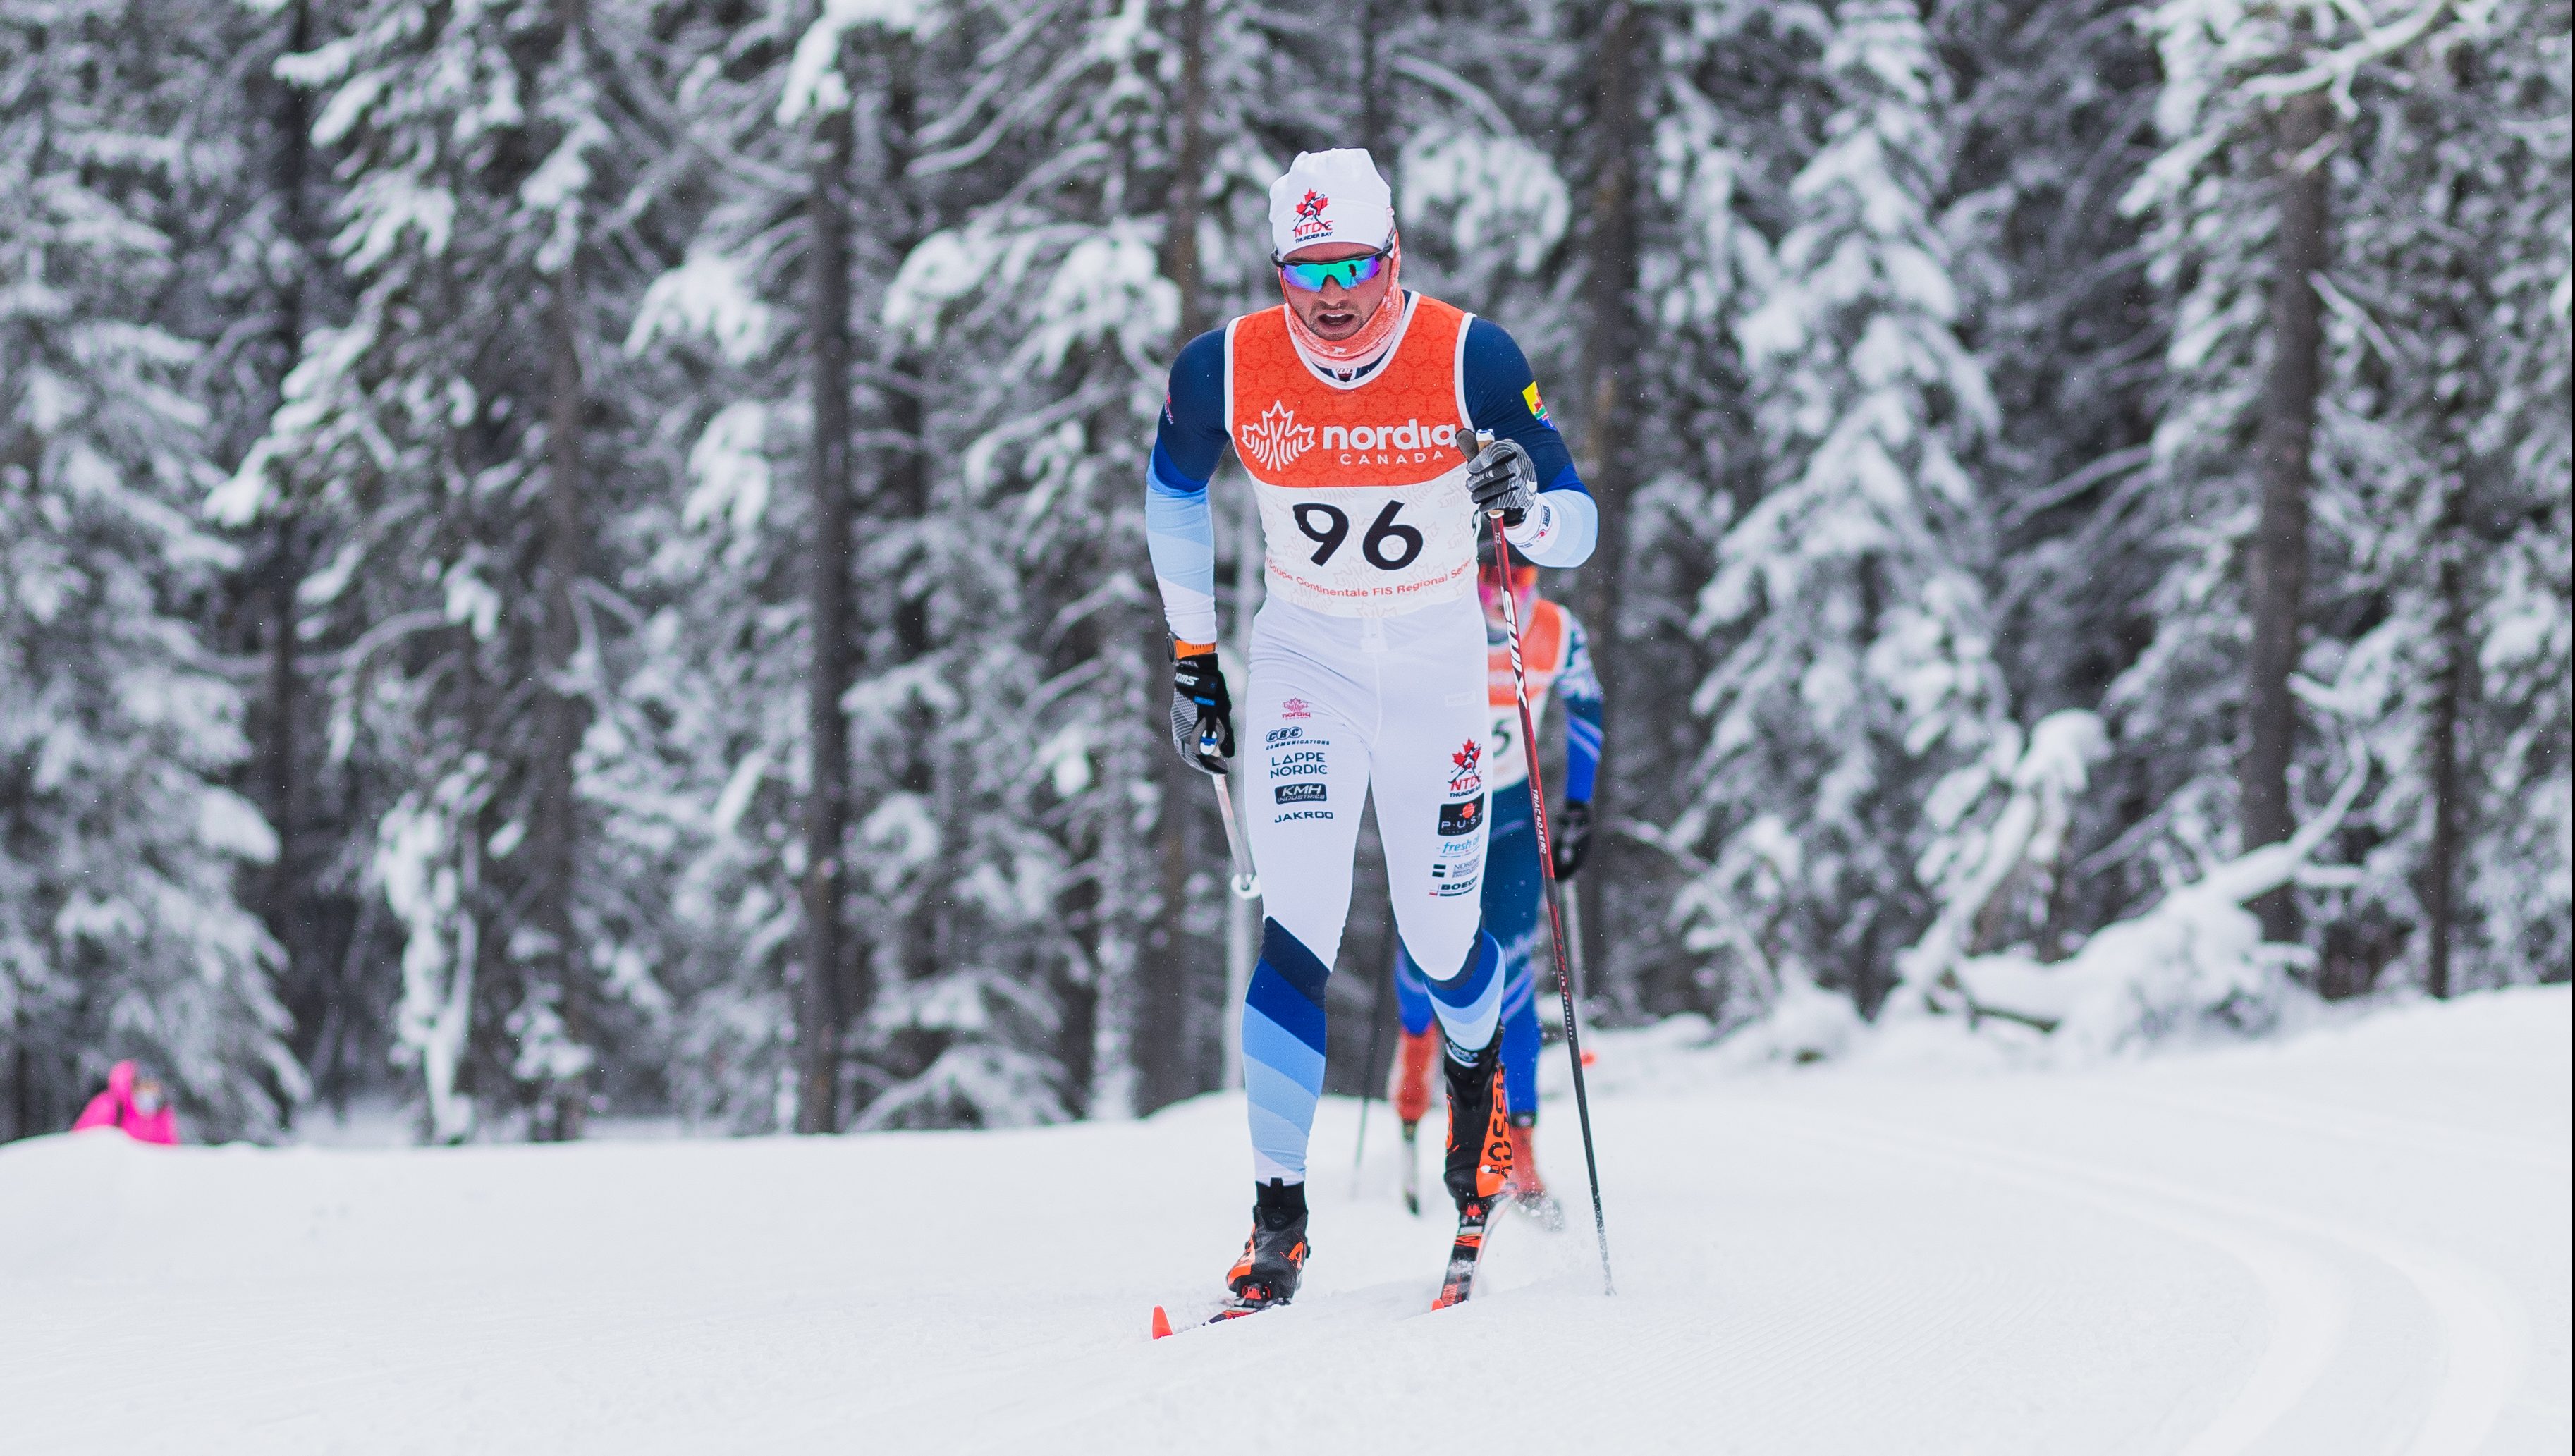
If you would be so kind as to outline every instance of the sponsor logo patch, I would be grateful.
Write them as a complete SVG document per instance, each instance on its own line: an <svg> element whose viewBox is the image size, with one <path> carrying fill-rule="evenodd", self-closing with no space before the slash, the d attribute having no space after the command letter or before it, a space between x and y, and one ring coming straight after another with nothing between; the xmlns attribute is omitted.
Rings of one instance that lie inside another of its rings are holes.
<svg viewBox="0 0 2575 1456"><path fill-rule="evenodd" d="M1299 802L1320 802L1327 798L1327 785L1323 782L1310 780L1274 785L1274 800L1280 804Z"/></svg>
<svg viewBox="0 0 2575 1456"><path fill-rule="evenodd" d="M1310 426L1296 424L1293 411L1275 401L1259 421L1246 423L1238 428L1239 442L1244 451L1269 469L1278 471L1314 447L1316 431Z"/></svg>
<svg viewBox="0 0 2575 1456"><path fill-rule="evenodd" d="M1328 820L1334 818L1334 810L1325 809L1303 809L1293 810L1274 815L1274 823L1284 823L1295 820L1313 819Z"/></svg>
<svg viewBox="0 0 2575 1456"><path fill-rule="evenodd" d="M1477 797L1458 802L1440 804L1437 831L1441 836L1458 836L1472 833L1482 826L1484 819L1484 799Z"/></svg>
<svg viewBox="0 0 2575 1456"><path fill-rule="evenodd" d="M1305 700L1290 698L1283 702L1281 709L1281 718L1291 720L1300 720L1311 719L1311 707Z"/></svg>
<svg viewBox="0 0 2575 1456"><path fill-rule="evenodd" d="M1295 206L1296 220L1291 229L1292 236L1301 239L1328 233L1331 227L1324 217L1329 204L1329 196L1309 188Z"/></svg>
<svg viewBox="0 0 2575 1456"><path fill-rule="evenodd" d="M1451 424L1422 425L1416 416L1399 423L1345 426L1329 425L1322 428L1319 443L1325 451L1395 452L1413 460L1427 462L1427 452L1458 449L1457 425Z"/></svg>
<svg viewBox="0 0 2575 1456"><path fill-rule="evenodd" d="M1326 772L1325 755L1319 748L1299 747L1276 754L1271 760L1270 775L1273 779L1294 776L1317 774Z"/></svg>
<svg viewBox="0 0 2575 1456"><path fill-rule="evenodd" d="M1463 796L1480 792L1483 785L1479 770L1482 747L1480 741L1469 739L1450 756L1452 765L1446 789L1451 796Z"/></svg>
<svg viewBox="0 0 2575 1456"><path fill-rule="evenodd" d="M1290 727L1269 729L1266 736L1266 746L1275 747L1284 742L1302 739L1304 729L1300 727Z"/></svg>

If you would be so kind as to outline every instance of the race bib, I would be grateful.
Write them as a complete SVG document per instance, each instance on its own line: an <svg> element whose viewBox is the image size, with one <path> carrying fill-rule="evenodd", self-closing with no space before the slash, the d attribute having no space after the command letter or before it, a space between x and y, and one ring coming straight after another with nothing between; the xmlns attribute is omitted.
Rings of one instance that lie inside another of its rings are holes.
<svg viewBox="0 0 2575 1456"><path fill-rule="evenodd" d="M1471 590L1475 568L1475 524L1462 467L1412 485L1288 488L1255 481L1265 529L1269 589L1287 600L1329 615L1348 617L1392 617L1456 598Z"/></svg>
<svg viewBox="0 0 2575 1456"><path fill-rule="evenodd" d="M1493 710L1485 756L1487 783L1494 790L1518 786L1526 780L1527 762L1520 745L1520 725L1515 702L1510 708Z"/></svg>

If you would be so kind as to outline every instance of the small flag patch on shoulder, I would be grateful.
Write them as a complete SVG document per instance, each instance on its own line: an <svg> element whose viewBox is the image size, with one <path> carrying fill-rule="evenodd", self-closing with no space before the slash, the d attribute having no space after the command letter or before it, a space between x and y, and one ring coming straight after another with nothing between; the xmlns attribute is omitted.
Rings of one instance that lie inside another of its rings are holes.
<svg viewBox="0 0 2575 1456"><path fill-rule="evenodd" d="M1532 381L1522 392L1524 401L1533 419L1542 424L1551 425L1547 412L1541 401L1536 385Z"/></svg>

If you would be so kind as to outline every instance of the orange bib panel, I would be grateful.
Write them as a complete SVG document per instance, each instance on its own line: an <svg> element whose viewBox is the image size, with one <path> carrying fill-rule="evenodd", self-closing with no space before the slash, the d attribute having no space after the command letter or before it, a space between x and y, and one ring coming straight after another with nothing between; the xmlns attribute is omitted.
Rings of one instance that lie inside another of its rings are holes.
<svg viewBox="0 0 2575 1456"><path fill-rule="evenodd" d="M1486 761L1493 766L1487 779L1496 790L1524 782L1527 766L1519 745L1520 726L1515 685L1507 643L1488 645L1488 704L1490 720ZM1552 688L1566 666L1568 641L1563 607L1541 597L1522 624L1521 649L1532 721L1542 723Z"/></svg>
<svg viewBox="0 0 2575 1456"><path fill-rule="evenodd" d="M1461 359L1468 314L1415 294L1384 364L1345 388L1317 376L1298 354L1287 328L1284 306L1238 318L1227 332L1228 428L1261 503L1270 591L1293 603L1336 617L1391 617L1462 596L1472 589L1477 524L1463 483L1471 439L1459 439L1468 414L1462 395Z"/></svg>

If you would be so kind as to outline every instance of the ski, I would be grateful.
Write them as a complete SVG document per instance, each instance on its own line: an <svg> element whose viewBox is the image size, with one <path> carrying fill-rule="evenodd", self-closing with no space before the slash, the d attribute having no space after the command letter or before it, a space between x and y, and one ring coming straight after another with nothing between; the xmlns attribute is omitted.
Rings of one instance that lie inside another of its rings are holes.
<svg viewBox="0 0 2575 1456"><path fill-rule="evenodd" d="M1432 1306L1434 1311L1465 1302L1469 1298L1494 1206L1493 1199L1478 1198L1468 1200L1460 1207L1458 1224L1439 1293Z"/></svg>
<svg viewBox="0 0 2575 1456"><path fill-rule="evenodd" d="M1226 1323L1268 1310L1286 1307L1290 1301L1229 1298L1203 1319L1193 1316L1176 1328L1171 1316L1164 1305L1153 1306L1151 1338L1159 1340L1191 1328L1199 1328Z"/></svg>
<svg viewBox="0 0 2575 1456"><path fill-rule="evenodd" d="M1408 1213L1417 1217L1421 1212L1419 1190L1417 1146L1417 1121L1405 1121L1401 1129L1402 1155L1402 1197Z"/></svg>

